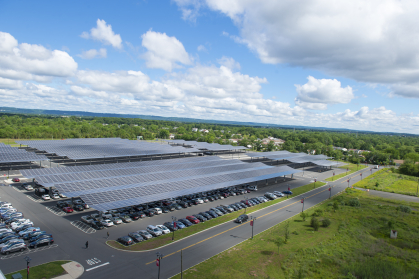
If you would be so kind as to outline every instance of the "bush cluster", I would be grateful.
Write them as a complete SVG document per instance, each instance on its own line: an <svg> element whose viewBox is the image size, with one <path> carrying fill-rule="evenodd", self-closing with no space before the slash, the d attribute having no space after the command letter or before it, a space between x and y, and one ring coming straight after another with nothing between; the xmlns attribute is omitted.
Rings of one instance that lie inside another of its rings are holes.
<svg viewBox="0 0 419 279"><path fill-rule="evenodd" d="M318 230L320 226L319 220L316 217L312 217L310 225L312 226L315 231L319 231Z"/></svg>
<svg viewBox="0 0 419 279"><path fill-rule="evenodd" d="M323 210L321 209L316 209L314 213L311 215L317 217L322 216L323 212Z"/></svg>
<svg viewBox="0 0 419 279"><path fill-rule="evenodd" d="M360 203L358 199L356 198L352 198L354 199L350 199L347 203L349 206L358 207L360 206Z"/></svg>
<svg viewBox="0 0 419 279"><path fill-rule="evenodd" d="M322 226L325 227L329 227L331 223L330 219L326 218L322 220Z"/></svg>
<svg viewBox="0 0 419 279"><path fill-rule="evenodd" d="M403 205L398 205L400 206L396 209L399 210L402 212L407 213L411 213L411 208L407 206Z"/></svg>

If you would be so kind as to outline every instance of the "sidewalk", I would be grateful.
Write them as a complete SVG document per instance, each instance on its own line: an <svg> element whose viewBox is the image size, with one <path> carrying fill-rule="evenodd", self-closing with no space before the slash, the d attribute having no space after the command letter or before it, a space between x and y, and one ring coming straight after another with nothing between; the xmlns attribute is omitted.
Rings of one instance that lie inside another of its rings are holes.
<svg viewBox="0 0 419 279"><path fill-rule="evenodd" d="M62 266L67 273L67 274L56 277L53 278L55 279L74 279L80 277L84 272L84 267L80 264L78 262L72 261L63 265Z"/></svg>
<svg viewBox="0 0 419 279"><path fill-rule="evenodd" d="M382 191L378 191L369 189L368 193L371 195L378 196L384 198L400 200L410 202L419 202L419 198L414 196L405 195L394 193L386 192ZM367 190L363 188L353 187L356 189L360 190L367 191Z"/></svg>

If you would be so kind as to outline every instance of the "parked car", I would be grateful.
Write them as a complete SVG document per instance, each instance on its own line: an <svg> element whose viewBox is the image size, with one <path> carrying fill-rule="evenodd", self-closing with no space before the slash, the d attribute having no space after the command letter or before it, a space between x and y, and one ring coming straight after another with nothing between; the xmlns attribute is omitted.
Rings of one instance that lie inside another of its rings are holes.
<svg viewBox="0 0 419 279"><path fill-rule="evenodd" d="M28 233L27 233L22 236L22 237L24 240L28 240L32 238L42 234L46 234L46 232L44 231L33 231Z"/></svg>
<svg viewBox="0 0 419 279"><path fill-rule="evenodd" d="M8 235L0 239L0 243L2 244L7 242L11 240L17 239L21 239L19 237L19 235L15 234L12 234ZM6 246L8 245L3 245Z"/></svg>
<svg viewBox="0 0 419 279"><path fill-rule="evenodd" d="M163 234L167 234L171 232L170 231L166 226L162 225L156 225L157 228L161 231L162 231Z"/></svg>
<svg viewBox="0 0 419 279"><path fill-rule="evenodd" d="M131 219L135 221L141 218L139 214L137 213L133 213L128 215Z"/></svg>
<svg viewBox="0 0 419 279"><path fill-rule="evenodd" d="M23 242L14 242L16 243L12 243L7 246L6 246L1 249L1 253L6 255L12 253L10 252L15 252L19 251L22 252L26 250L27 249L27 245Z"/></svg>
<svg viewBox="0 0 419 279"><path fill-rule="evenodd" d="M73 209L70 207L64 207L63 210L64 212L69 213L73 213Z"/></svg>
<svg viewBox="0 0 419 279"><path fill-rule="evenodd" d="M197 218L200 222L204 222L207 221L207 218L199 214L193 214L195 215L191 215Z"/></svg>
<svg viewBox="0 0 419 279"><path fill-rule="evenodd" d="M116 240L123 245L128 246L133 244L134 242L132 238L128 236L122 236L124 237L120 237Z"/></svg>
<svg viewBox="0 0 419 279"><path fill-rule="evenodd" d="M17 236L14 238L12 238L5 241L4 239L0 241L0 250L4 247L9 245L13 243L19 242L24 243L24 240L19 238L17 238Z"/></svg>
<svg viewBox="0 0 419 279"><path fill-rule="evenodd" d="M284 194L283 193L278 191L274 191L273 194L278 197L284 197Z"/></svg>
<svg viewBox="0 0 419 279"><path fill-rule="evenodd" d="M41 238L37 240L30 243L29 246L31 248L37 248L39 246L50 245L54 243L54 239L51 237L44 237L46 238Z"/></svg>
<svg viewBox="0 0 419 279"><path fill-rule="evenodd" d="M99 222L95 221L91 223L91 227L96 230L100 230L104 229L104 225Z"/></svg>
<svg viewBox="0 0 419 279"><path fill-rule="evenodd" d="M111 220L107 219L106 220L102 220L101 222L105 227L109 227L114 226L114 224Z"/></svg>
<svg viewBox="0 0 419 279"><path fill-rule="evenodd" d="M116 225L122 224L123 223L122 219L121 219L118 217L112 217L110 220Z"/></svg>
<svg viewBox="0 0 419 279"><path fill-rule="evenodd" d="M180 222L182 223L187 227L189 227L193 225L193 223L192 223L188 220L184 218L180 219L176 222Z"/></svg>
<svg viewBox="0 0 419 279"><path fill-rule="evenodd" d="M152 225L148 225L146 229L150 234L156 237L161 235L163 234L161 230L158 228Z"/></svg>
<svg viewBox="0 0 419 279"><path fill-rule="evenodd" d="M23 184L22 186L24 189L30 191L28 190L33 190L33 187L31 185L27 184Z"/></svg>
<svg viewBox="0 0 419 279"><path fill-rule="evenodd" d="M15 182L20 182L20 179L18 178L13 178L12 181Z"/></svg>
<svg viewBox="0 0 419 279"><path fill-rule="evenodd" d="M32 227L28 228L24 230L23 230L18 233L20 237L21 237L27 233L35 231L40 231L40 228L38 227Z"/></svg>
<svg viewBox="0 0 419 279"><path fill-rule="evenodd" d="M191 223L196 224L200 223L199 219L194 216L187 216L186 219L191 222Z"/></svg>
<svg viewBox="0 0 419 279"><path fill-rule="evenodd" d="M60 196L57 194L52 194L52 198L55 199L60 199Z"/></svg>
<svg viewBox="0 0 419 279"><path fill-rule="evenodd" d="M153 238L153 237L148 231L144 230L140 230L136 232L141 235L144 239L145 240L147 240Z"/></svg>
<svg viewBox="0 0 419 279"><path fill-rule="evenodd" d="M61 197L59 198L66 198L68 197L61 193L57 194Z"/></svg>
<svg viewBox="0 0 419 279"><path fill-rule="evenodd" d="M44 196L43 194L41 198L45 201L52 199L51 198L48 194L44 194Z"/></svg>
<svg viewBox="0 0 419 279"><path fill-rule="evenodd" d="M281 192L286 195L292 195L293 194L292 191L287 191L289 190Z"/></svg>
<svg viewBox="0 0 419 279"><path fill-rule="evenodd" d="M248 215L243 214L243 215L238 216L236 220L234 221L237 223L242 223L247 221L248 219Z"/></svg>
<svg viewBox="0 0 419 279"><path fill-rule="evenodd" d="M127 235L132 238L135 242L140 242L144 241L144 239L139 233L135 232L132 232Z"/></svg>
<svg viewBox="0 0 419 279"><path fill-rule="evenodd" d="M166 222L165 221L164 226L170 230L171 231L177 231L179 228L177 226L175 227L173 222Z"/></svg>
<svg viewBox="0 0 419 279"><path fill-rule="evenodd" d="M132 219L129 217L131 216L125 215L120 217L124 223L128 223L132 222Z"/></svg>
<svg viewBox="0 0 419 279"><path fill-rule="evenodd" d="M46 238L52 238L52 235L50 234L46 234L46 233L44 234L40 234L29 239L29 242L34 242L34 241Z"/></svg>

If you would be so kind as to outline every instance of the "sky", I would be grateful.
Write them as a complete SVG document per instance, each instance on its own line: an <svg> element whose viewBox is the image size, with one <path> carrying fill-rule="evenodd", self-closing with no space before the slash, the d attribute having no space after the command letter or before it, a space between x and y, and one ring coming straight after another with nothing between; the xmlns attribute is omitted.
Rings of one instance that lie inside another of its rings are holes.
<svg viewBox="0 0 419 279"><path fill-rule="evenodd" d="M25 108L151 115L291 125L419 134L419 2L394 0L346 1L320 0L295 1L281 0L233 0L77 1L0 1L0 106Z"/></svg>

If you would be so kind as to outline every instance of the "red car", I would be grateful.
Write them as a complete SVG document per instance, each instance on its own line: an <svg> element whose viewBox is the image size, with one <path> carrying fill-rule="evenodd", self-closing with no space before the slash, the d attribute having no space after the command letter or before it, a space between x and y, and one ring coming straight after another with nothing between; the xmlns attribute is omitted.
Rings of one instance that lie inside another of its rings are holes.
<svg viewBox="0 0 419 279"><path fill-rule="evenodd" d="M13 178L12 181L15 182L20 182L20 179L18 178Z"/></svg>
<svg viewBox="0 0 419 279"><path fill-rule="evenodd" d="M64 206L63 211L67 213L72 213L73 211L74 210L70 207L65 207Z"/></svg>
<svg viewBox="0 0 419 279"><path fill-rule="evenodd" d="M187 216L186 219L195 224L201 223L200 222L196 217L192 216Z"/></svg>

